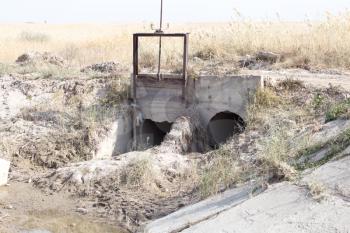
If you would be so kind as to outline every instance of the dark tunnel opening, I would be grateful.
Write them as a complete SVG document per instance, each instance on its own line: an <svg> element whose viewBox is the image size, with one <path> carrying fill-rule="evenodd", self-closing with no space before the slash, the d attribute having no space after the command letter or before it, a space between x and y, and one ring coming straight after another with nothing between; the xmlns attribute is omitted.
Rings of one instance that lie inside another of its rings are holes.
<svg viewBox="0 0 350 233"><path fill-rule="evenodd" d="M142 144L147 148L160 145L163 141L166 134L170 132L172 124L173 123L167 122L156 122L149 119L145 119L143 123L141 129L142 140Z"/></svg>
<svg viewBox="0 0 350 233"><path fill-rule="evenodd" d="M221 112L216 114L210 121L207 128L208 132L209 140L209 146L214 149L214 148L218 148L219 145L224 143L231 137L236 134L240 134L241 133L245 130L245 125L246 127L244 120L238 115L231 112L225 111L226 112Z"/></svg>

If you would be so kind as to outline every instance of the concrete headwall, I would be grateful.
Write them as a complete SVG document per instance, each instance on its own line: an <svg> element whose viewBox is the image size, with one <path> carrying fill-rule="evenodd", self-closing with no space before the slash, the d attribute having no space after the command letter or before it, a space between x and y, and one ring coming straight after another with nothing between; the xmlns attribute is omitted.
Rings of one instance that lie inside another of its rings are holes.
<svg viewBox="0 0 350 233"><path fill-rule="evenodd" d="M153 137L144 135L144 130L146 120L160 123L173 122L178 118L182 116L187 116L199 118L199 122L203 129L207 129L210 146L214 147L223 142L235 132L237 132L244 127L244 122L247 117L247 108L249 101L249 97L259 88L263 87L263 79L258 76L202 76L197 79L188 79L186 85L182 80L170 78L158 80L157 78L149 79L137 78L136 87L136 96L134 98L135 107L134 105L134 145L141 144L149 145L148 139ZM154 129L150 131L156 139L167 132L160 133L156 123ZM158 145L153 141L152 145Z"/></svg>
<svg viewBox="0 0 350 233"><path fill-rule="evenodd" d="M218 113L228 111L237 114L244 120L246 120L247 115L246 111L250 95L254 93L256 89L262 87L263 84L261 76L227 76L223 77L217 76L201 76L195 83L195 100L196 108L200 114L201 120L204 125L207 125L212 117L213 117Z"/></svg>
<svg viewBox="0 0 350 233"><path fill-rule="evenodd" d="M250 94L255 92L256 89L263 86L263 79L259 76L202 76L195 80L189 80L185 91L182 85L175 85L173 84L168 86L164 84L160 87L150 86L137 86L137 104L143 119L150 119L157 122L174 122L177 117L184 116L189 114L189 109L196 109L199 113L203 125L207 125L211 118L216 114L220 112L228 111L239 115L242 119L246 120L246 110Z"/></svg>

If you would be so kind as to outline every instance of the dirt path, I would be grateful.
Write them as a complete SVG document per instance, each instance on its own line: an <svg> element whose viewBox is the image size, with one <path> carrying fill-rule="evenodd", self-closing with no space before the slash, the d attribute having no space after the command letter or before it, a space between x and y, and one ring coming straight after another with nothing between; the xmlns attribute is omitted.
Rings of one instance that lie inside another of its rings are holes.
<svg viewBox="0 0 350 233"><path fill-rule="evenodd" d="M58 194L46 195L34 188L31 184L17 183L11 183L11 186L0 187L0 233L30 233L34 232L57 233L123 233L124 231L112 225L96 221L97 217L93 219L84 213L83 203L79 203L73 200L66 195L61 193Z"/></svg>
<svg viewBox="0 0 350 233"><path fill-rule="evenodd" d="M305 70L293 69L287 69L289 70L273 71L266 71L262 70L252 71L242 71L241 74L262 75L265 79L269 79L273 82L279 80L289 78L302 80L307 84L316 87L329 87L330 83L333 86L340 86L346 90L350 90L350 73L346 72L339 72L317 73L313 73Z"/></svg>

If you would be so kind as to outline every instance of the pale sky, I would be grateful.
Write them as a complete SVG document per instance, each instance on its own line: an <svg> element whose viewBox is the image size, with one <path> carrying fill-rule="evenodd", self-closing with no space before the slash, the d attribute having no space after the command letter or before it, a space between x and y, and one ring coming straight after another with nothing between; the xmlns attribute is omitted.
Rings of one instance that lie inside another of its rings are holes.
<svg viewBox="0 0 350 233"><path fill-rule="evenodd" d="M159 16L159 6L160 0L0 0L0 22L42 22L46 20L50 23L65 23L70 22L74 23L85 22L133 22L156 21ZM247 18L254 19L276 19L277 12L282 20L290 20L319 19L323 17L326 11L334 13L344 12L346 9L350 9L350 0L164 0L164 16L166 22L195 22L226 21L233 20L235 8Z"/></svg>

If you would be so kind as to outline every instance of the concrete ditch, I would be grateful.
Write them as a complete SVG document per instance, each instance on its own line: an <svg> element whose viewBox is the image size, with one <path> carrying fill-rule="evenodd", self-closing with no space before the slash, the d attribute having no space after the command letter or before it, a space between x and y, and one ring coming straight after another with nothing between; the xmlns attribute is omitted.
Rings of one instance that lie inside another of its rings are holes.
<svg viewBox="0 0 350 233"><path fill-rule="evenodd" d="M227 191L221 194L202 201L191 206L185 207L167 216L154 221L146 225L139 230L140 233L169 233L180 232L190 227L195 224L209 219L217 215L222 212L240 204L252 197L252 196L260 193L265 190L259 185L255 184L247 184L240 187L233 189Z"/></svg>

